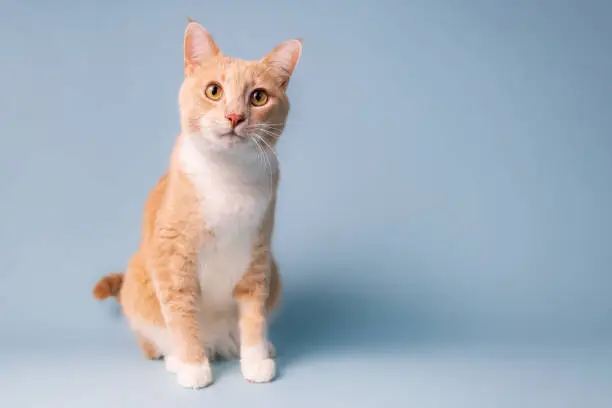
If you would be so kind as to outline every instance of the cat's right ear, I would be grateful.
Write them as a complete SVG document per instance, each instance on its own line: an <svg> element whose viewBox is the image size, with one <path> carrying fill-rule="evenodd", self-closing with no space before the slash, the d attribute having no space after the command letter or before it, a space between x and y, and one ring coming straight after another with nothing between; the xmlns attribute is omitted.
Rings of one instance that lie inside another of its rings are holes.
<svg viewBox="0 0 612 408"><path fill-rule="evenodd" d="M220 54L220 50L215 43L212 37L206 29L194 20L188 19L188 23L185 31L184 40L184 61L185 75L187 76L191 74L198 65L210 58Z"/></svg>

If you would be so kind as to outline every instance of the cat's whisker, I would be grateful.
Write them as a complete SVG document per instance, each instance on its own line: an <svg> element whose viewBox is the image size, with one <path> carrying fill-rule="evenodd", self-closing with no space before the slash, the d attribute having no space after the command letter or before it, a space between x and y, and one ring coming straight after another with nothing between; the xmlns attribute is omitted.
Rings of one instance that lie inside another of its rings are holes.
<svg viewBox="0 0 612 408"><path fill-rule="evenodd" d="M276 129L278 128L279 130L286 124L282 123L276 123L278 124L270 123L255 123L257 124L253 124L246 126L249 128L254 128L252 127L259 128L267 128Z"/></svg>
<svg viewBox="0 0 612 408"><path fill-rule="evenodd" d="M268 165L270 180L271 186L273 182L273 169L272 164L268 155L264 153L264 158L266 161ZM262 144L263 142L262 149L265 153L265 148L266 146L268 150L273 153L275 157L277 162L276 164L278 167L278 158L273 150L272 151L269 145L264 139L259 136L257 136L257 138Z"/></svg>
<svg viewBox="0 0 612 408"><path fill-rule="evenodd" d="M274 181L273 180L272 167L267 155L265 152L264 147L260 145L259 141L266 142L259 138L256 134L256 138L251 139L256 143L256 144L260 150L265 160L267 169L268 171L270 188L273 189L273 185Z"/></svg>
<svg viewBox="0 0 612 408"><path fill-rule="evenodd" d="M276 161L276 165L273 171L268 155L265 155L266 161L267 161L269 165L271 170L270 173L270 177L271 189L274 189L274 177L272 173L272 172L276 173L278 170L280 166L280 161L277 154L272 146L268 143L259 135L255 135L255 136L260 142L264 144L268 151L272 153L273 154Z"/></svg>
<svg viewBox="0 0 612 408"><path fill-rule="evenodd" d="M285 124L285 122L274 123L260 122L262 123L258 123L255 125L262 126L284 126Z"/></svg>
<svg viewBox="0 0 612 408"><path fill-rule="evenodd" d="M280 161L276 152L274 148L260 135L256 134L256 138L257 137L266 145L269 150L274 156L278 165L280 165Z"/></svg>
<svg viewBox="0 0 612 408"><path fill-rule="evenodd" d="M276 127L272 126L256 126L258 127L254 127L254 129L261 129L265 130L279 134L281 134L283 130L281 127L281 126Z"/></svg>
<svg viewBox="0 0 612 408"><path fill-rule="evenodd" d="M280 137L281 133L277 133L264 129L256 129L259 131L264 132L266 136L269 136L275 138L275 139Z"/></svg>
<svg viewBox="0 0 612 408"><path fill-rule="evenodd" d="M252 133L263 132L265 135L276 139L279 138L282 133L282 127L286 124L282 123L257 123L244 126L247 133ZM215 129L211 124L222 126L226 124L222 121L214 119L210 119L208 125L201 125L201 129L202 128L209 131L214 131Z"/></svg>
<svg viewBox="0 0 612 408"><path fill-rule="evenodd" d="M282 125L275 126L267 125L257 125L256 128L261 129L265 129L273 131L280 132L282 131L281 127Z"/></svg>
<svg viewBox="0 0 612 408"><path fill-rule="evenodd" d="M265 158L264 160L265 153L263 150L263 149L257 141L254 141L257 148L257 156L258 166L260 166L264 168L266 168L266 167Z"/></svg>
<svg viewBox="0 0 612 408"><path fill-rule="evenodd" d="M280 129L276 129L263 126L253 126L251 127L247 127L247 130L254 130L258 131L260 130L268 133L273 135L277 137L281 135L282 134L282 130Z"/></svg>

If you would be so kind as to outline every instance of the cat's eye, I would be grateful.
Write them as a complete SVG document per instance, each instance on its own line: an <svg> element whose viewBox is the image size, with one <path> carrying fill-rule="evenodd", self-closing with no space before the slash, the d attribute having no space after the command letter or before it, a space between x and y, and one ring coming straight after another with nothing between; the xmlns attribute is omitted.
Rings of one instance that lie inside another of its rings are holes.
<svg viewBox="0 0 612 408"><path fill-rule="evenodd" d="M220 100L223 94L223 90L220 84L216 83L213 82L207 86L204 92L206 97L214 101L216 101Z"/></svg>
<svg viewBox="0 0 612 408"><path fill-rule="evenodd" d="M266 104L268 100L268 95L265 91L261 89L257 89L252 92L250 97L250 101L252 105L257 106L262 106Z"/></svg>

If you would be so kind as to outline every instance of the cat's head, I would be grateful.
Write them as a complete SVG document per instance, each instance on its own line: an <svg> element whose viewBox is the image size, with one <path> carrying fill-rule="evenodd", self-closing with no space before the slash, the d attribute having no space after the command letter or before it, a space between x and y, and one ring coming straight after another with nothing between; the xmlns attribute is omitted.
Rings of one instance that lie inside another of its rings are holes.
<svg viewBox="0 0 612 408"><path fill-rule="evenodd" d="M283 129L289 112L289 103L286 92L289 81L301 55L302 45L300 40L289 40L279 45L259 61L249 61L228 57L222 54L210 35L201 25L193 21L189 21L185 32L184 49L184 61L185 77L179 96L182 131L188 137L197 138L200 145L204 144L206 149L229 150L239 145L257 148L256 144L274 146Z"/></svg>

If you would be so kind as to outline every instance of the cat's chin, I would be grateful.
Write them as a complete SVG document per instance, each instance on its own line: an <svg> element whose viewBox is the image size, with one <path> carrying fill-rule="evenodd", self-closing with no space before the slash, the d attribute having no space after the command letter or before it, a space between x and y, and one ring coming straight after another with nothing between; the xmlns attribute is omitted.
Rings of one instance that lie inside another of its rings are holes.
<svg viewBox="0 0 612 408"><path fill-rule="evenodd" d="M219 135L210 133L208 134L199 134L195 136L199 141L200 147L207 150L224 151L240 150L240 148L246 145L248 141L247 138L234 134L223 134Z"/></svg>
<svg viewBox="0 0 612 408"><path fill-rule="evenodd" d="M217 149L222 150L230 151L239 150L244 147L246 143L246 139L242 137L234 135L223 135L225 136L218 137L214 144Z"/></svg>
<svg viewBox="0 0 612 408"><path fill-rule="evenodd" d="M220 143L226 144L230 147L235 146L235 145L244 143L246 140L245 138L234 133L227 133L229 134L224 134L216 137L222 142Z"/></svg>

